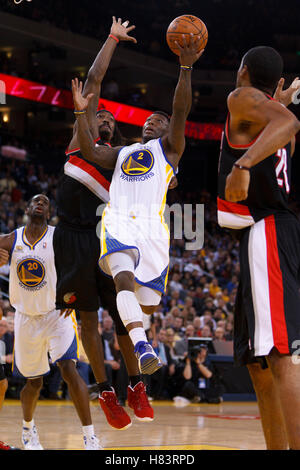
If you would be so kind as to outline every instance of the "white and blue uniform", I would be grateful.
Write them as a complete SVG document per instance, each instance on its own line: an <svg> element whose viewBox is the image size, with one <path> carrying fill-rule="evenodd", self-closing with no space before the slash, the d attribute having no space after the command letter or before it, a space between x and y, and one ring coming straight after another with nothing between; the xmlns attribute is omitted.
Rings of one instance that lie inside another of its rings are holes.
<svg viewBox="0 0 300 470"><path fill-rule="evenodd" d="M113 253L130 250L135 260L135 268L134 272L136 283L164 293L167 281L169 265L169 245L170 241L169 230L164 218L167 191L171 179L175 172L173 167L166 157L162 146L161 139L153 139L144 144L139 143L121 148L119 153L109 191L110 200L103 213L101 231L101 254L99 262L100 267L106 274L111 275L107 256Z"/></svg>
<svg viewBox="0 0 300 470"><path fill-rule="evenodd" d="M78 359L78 342L76 320L74 312L68 318L60 317L60 311L55 310L56 290L56 273L54 260L53 241L54 227L48 226L40 237L32 246L26 238L26 227L21 227L15 231L15 238L11 253L9 292L11 305L16 309L15 320L15 335L14 358L15 364L20 373L27 378L37 377L45 374L49 371L48 352L53 363L58 360L65 359Z"/></svg>

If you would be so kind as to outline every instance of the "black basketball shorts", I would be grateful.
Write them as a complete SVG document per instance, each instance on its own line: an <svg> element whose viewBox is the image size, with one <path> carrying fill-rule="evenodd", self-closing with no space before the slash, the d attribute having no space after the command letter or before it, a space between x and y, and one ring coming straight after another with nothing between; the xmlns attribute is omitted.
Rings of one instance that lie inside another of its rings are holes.
<svg viewBox="0 0 300 470"><path fill-rule="evenodd" d="M90 229L76 229L60 222L56 228L54 234L53 243L57 276L56 309L72 308L82 311L98 311L100 304L100 299L103 307L108 310L115 323L117 335L128 335L127 331L120 319L116 304L116 293L113 280L104 275L100 270L98 263L100 252L100 241L94 228Z"/></svg>
<svg viewBox="0 0 300 470"><path fill-rule="evenodd" d="M236 299L234 322L234 350L235 360L238 365L250 364L256 358L261 358L267 356L274 346L281 353L290 355L299 351L300 341L300 304L299 283L300 261L300 225L296 217L289 213L272 215L261 220L243 232L240 242L240 282Z"/></svg>
<svg viewBox="0 0 300 470"><path fill-rule="evenodd" d="M99 309L99 295L97 283L97 274L99 270L98 263L100 252L100 242L97 237L95 228L87 229L76 229L60 222L54 232L53 244L55 257L55 262L57 274L57 282L56 309L72 308L84 311L94 311Z"/></svg>

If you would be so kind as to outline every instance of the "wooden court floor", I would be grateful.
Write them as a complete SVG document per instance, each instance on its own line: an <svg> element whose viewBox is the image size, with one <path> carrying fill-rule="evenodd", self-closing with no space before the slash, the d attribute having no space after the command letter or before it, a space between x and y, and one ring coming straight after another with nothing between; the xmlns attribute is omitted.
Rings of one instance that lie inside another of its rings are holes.
<svg viewBox="0 0 300 470"><path fill-rule="evenodd" d="M97 435L104 449L135 450L150 450L154 449L173 450L264 450L265 446L256 402L224 402L218 405L191 404L179 409L171 402L153 402L155 417L154 421L150 423L142 423L135 420L130 428L124 431L118 431L113 429L107 424L102 411L96 401L91 403L92 416ZM41 443L45 449L66 450L83 450L81 426L71 401L38 401L35 417L35 422L38 428ZM0 415L0 439L21 448L21 434L22 416L20 402L16 400L6 400ZM132 417L132 411L126 406L127 411Z"/></svg>

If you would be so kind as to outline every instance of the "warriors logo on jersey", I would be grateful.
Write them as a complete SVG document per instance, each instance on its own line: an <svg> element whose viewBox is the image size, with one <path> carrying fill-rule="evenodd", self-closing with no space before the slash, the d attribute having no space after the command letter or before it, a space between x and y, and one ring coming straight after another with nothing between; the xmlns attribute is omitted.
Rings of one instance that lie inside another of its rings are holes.
<svg viewBox="0 0 300 470"><path fill-rule="evenodd" d="M121 166L122 173L120 175L121 178L130 181L142 181L151 177L155 174L150 171L153 167L154 163L154 159L153 155L151 151L147 149L143 149L131 153L125 158ZM144 175L148 175L145 178Z"/></svg>
<svg viewBox="0 0 300 470"><path fill-rule="evenodd" d="M44 261L37 257L33 258L26 258L20 260L17 266L17 275L21 286L33 290L39 289L43 287L46 283L44 279L45 277L45 272Z"/></svg>

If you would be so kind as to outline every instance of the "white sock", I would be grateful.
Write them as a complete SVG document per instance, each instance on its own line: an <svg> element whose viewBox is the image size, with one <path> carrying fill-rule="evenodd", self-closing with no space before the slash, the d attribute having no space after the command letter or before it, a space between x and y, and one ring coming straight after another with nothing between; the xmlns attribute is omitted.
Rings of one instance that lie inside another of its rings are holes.
<svg viewBox="0 0 300 470"><path fill-rule="evenodd" d="M118 311L121 319L125 327L131 323L135 322L139 322L143 323L143 313L134 293L135 292L127 291L123 290L117 294L116 300L117 304Z"/></svg>
<svg viewBox="0 0 300 470"><path fill-rule="evenodd" d="M23 420L23 427L25 427L31 429L32 429L34 425L34 421L33 419L29 422L27 422Z"/></svg>
<svg viewBox="0 0 300 470"><path fill-rule="evenodd" d="M135 328L129 331L129 335L131 339L134 346L139 342L142 341L148 342L145 332L143 328Z"/></svg>
<svg viewBox="0 0 300 470"><path fill-rule="evenodd" d="M82 426L83 434L86 438L91 437L95 435L94 428L94 426L92 425L88 425L86 426Z"/></svg>

